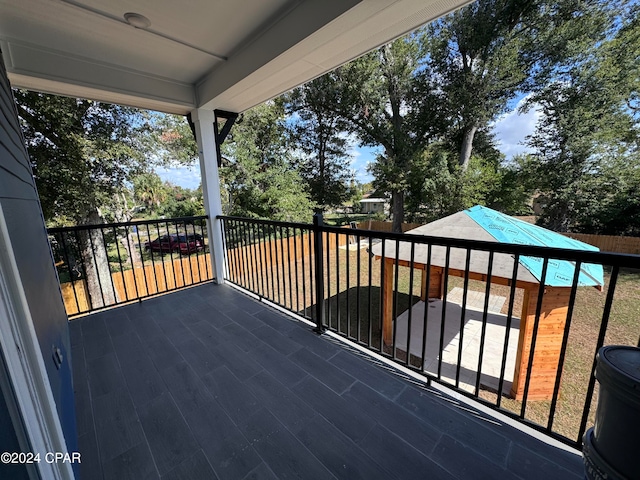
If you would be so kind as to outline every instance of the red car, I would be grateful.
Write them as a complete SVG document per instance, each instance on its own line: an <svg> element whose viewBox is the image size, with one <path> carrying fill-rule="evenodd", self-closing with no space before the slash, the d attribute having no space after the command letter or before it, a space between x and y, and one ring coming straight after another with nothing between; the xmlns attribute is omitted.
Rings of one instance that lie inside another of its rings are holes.
<svg viewBox="0 0 640 480"><path fill-rule="evenodd" d="M203 250L203 246L202 241L198 238L190 235L189 238L183 234L178 235L174 234L170 234L161 236L150 242L145 242L145 250L150 250L154 252L166 253L173 252L179 252L183 254L189 254Z"/></svg>

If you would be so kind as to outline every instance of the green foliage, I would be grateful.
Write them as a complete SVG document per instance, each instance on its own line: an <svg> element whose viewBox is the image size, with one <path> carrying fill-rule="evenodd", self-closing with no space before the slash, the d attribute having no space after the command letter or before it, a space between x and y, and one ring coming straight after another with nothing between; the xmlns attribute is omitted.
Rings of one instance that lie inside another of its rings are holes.
<svg viewBox="0 0 640 480"><path fill-rule="evenodd" d="M226 214L290 221L310 221L313 212L314 204L309 198L300 175L292 166L286 132L285 113L282 101L272 101L244 113L242 122L236 123L223 147L223 166L220 173L223 190L223 207Z"/></svg>
<svg viewBox="0 0 640 480"><path fill-rule="evenodd" d="M508 215L532 215L531 203L533 195L536 189L536 182L534 170L531 157L524 155L515 158L508 163L499 165L495 172L495 176L493 184L487 193L485 201L485 205Z"/></svg>
<svg viewBox="0 0 640 480"><path fill-rule="evenodd" d="M334 74L329 73L296 89L286 96L288 110L293 114L292 139L299 154L296 155L295 166L306 183L311 200L324 209L341 206L351 196L350 181L354 178L350 168L350 158L348 154L349 142L344 132L348 129L345 120L332 112L333 106L338 100L336 85L337 81Z"/></svg>
<svg viewBox="0 0 640 480"><path fill-rule="evenodd" d="M148 137L148 141L159 158L164 164L173 165L192 165L198 161L198 151L196 142L192 131L186 119L184 116L166 114L157 114L153 116L153 125L152 134Z"/></svg>
<svg viewBox="0 0 640 480"><path fill-rule="evenodd" d="M477 147L475 140L476 133L486 129L490 122L506 111L511 100L520 92L546 83L558 63L580 51L588 41L603 29L602 15L593 14L592 1L566 0L561 2L542 0L524 2L520 0L479 0L430 24L422 38L425 60L424 76L439 105L437 112L443 137L458 154L458 162L466 169L473 150Z"/></svg>
<svg viewBox="0 0 640 480"><path fill-rule="evenodd" d="M419 45L414 34L393 42L342 67L336 71L336 81L334 86L338 99L334 105L334 112L346 121L350 131L357 135L362 145L381 146L383 150L372 167L376 189L391 195L394 230L399 231L404 218L404 195L408 188L410 179L414 176L411 170L412 160L427 144L432 128L432 122L425 122L426 111L434 109L430 93L420 86L419 64L420 54Z"/></svg>
<svg viewBox="0 0 640 480"><path fill-rule="evenodd" d="M18 112L31 161L45 218L48 222L63 221L75 224L84 223L107 210L116 211L120 209L116 204L131 179L146 168L145 159L145 146L141 139L146 134L148 126L143 113L132 108L21 90L14 90Z"/></svg>
<svg viewBox="0 0 640 480"><path fill-rule="evenodd" d="M133 179L133 185L134 197L136 201L144 205L146 211L152 216L157 212L160 206L167 198L168 192L166 185L162 181L160 177L155 173L144 173L137 176Z"/></svg>
<svg viewBox="0 0 640 480"><path fill-rule="evenodd" d="M640 67L637 61L640 56L640 25L635 8L620 11L612 23L616 31L601 31L599 37L594 38L591 47L565 63L558 77L531 96L529 101L540 105L544 114L528 144L535 150L534 157L537 162L537 188L548 197L547 205L540 219L542 225L557 231L582 230L590 228L603 230L606 223L613 226L600 217L604 211L597 205L610 205L616 195L607 193L607 179L612 171L621 176L621 185L625 185L623 178L635 179L635 167L639 143L637 117L638 111L634 106L640 81ZM623 226L606 231L626 231ZM633 186L629 186L629 193L633 192Z"/></svg>
<svg viewBox="0 0 640 480"><path fill-rule="evenodd" d="M164 217L170 218L205 215L205 211L204 207L202 189L200 188L193 190L170 184L165 182L164 186L167 192L166 199L161 206L160 211Z"/></svg>
<svg viewBox="0 0 640 480"><path fill-rule="evenodd" d="M595 234L612 235L640 236L640 157L636 151L635 155L624 157L614 157L601 162L597 173L585 177L583 192L580 199L574 230Z"/></svg>

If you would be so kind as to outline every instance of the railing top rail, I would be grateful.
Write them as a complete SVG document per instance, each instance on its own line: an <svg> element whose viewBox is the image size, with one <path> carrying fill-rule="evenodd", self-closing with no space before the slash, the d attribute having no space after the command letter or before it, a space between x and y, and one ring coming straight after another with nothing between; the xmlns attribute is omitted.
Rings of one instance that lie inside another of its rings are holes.
<svg viewBox="0 0 640 480"><path fill-rule="evenodd" d="M297 222L289 222L268 220L234 216L218 216L215 218L222 220L227 220L243 222L247 222L247 221L263 225L277 226L293 228L305 229L310 230L314 228L312 224L301 223Z"/></svg>
<svg viewBox="0 0 640 480"><path fill-rule="evenodd" d="M123 222L86 225L81 225L65 227L56 227L47 229L49 234L78 231L99 228L110 228L137 225L144 225L169 222L169 223L194 221L208 219L207 214L202 216L196 216L180 217L160 219L142 220Z"/></svg>
<svg viewBox="0 0 640 480"><path fill-rule="evenodd" d="M493 242L480 240L461 239L446 237L375 231L360 229L351 229L324 225L317 228L323 232L354 236L369 237L381 239L449 247L486 251L493 251L499 253L537 257L546 257L552 259L572 261L579 261L583 263L591 263L640 269L640 255L594 251L578 250L550 247ZM218 216L217 219L223 219L294 228L311 229L316 228L311 224L297 223L227 216Z"/></svg>

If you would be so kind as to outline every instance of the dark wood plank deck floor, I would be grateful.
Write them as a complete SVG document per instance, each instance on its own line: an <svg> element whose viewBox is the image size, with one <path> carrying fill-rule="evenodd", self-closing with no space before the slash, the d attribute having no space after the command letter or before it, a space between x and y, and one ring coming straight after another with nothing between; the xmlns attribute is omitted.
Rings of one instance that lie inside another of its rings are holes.
<svg viewBox="0 0 640 480"><path fill-rule="evenodd" d="M581 456L551 446L508 425L489 420L485 414L464 409L442 395L368 359L324 335L319 337L304 323L297 322L227 286L208 284L71 321L72 352L82 479L283 479L287 478L402 479L561 479L582 478Z"/></svg>

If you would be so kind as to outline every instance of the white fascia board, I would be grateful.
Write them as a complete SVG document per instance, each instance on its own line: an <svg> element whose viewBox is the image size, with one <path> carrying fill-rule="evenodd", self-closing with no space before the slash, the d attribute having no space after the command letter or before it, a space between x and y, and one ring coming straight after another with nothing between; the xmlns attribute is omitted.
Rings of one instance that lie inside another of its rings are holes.
<svg viewBox="0 0 640 480"><path fill-rule="evenodd" d="M0 39L0 43L4 56L9 79L14 87L21 88L75 97L79 97L178 114L186 114L195 107L195 86L115 66L95 60L78 57L15 41L11 39Z"/></svg>
<svg viewBox="0 0 640 480"><path fill-rule="evenodd" d="M197 94L199 107L210 109L215 108L223 108L224 105L215 105L215 98L224 92L229 90L284 53L307 39L316 32L362 1L363 0L303 0L291 10L272 27L244 48L230 56L228 60L214 69L211 73L198 83ZM269 99L263 98L260 103Z"/></svg>

